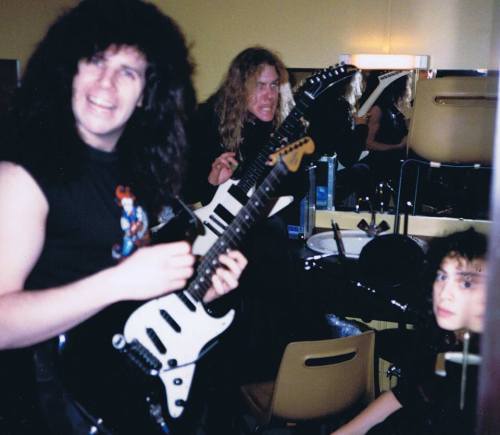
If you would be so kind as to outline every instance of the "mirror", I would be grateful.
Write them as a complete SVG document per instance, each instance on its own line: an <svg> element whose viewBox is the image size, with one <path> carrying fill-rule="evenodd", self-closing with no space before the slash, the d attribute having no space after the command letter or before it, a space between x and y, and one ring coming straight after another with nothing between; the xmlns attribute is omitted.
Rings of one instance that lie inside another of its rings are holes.
<svg viewBox="0 0 500 435"><path fill-rule="evenodd" d="M381 211L394 213L397 208L401 213L407 210L412 214L471 219L488 219L488 212L491 169L491 159L479 157L477 162L471 157L431 164L428 155L415 153L417 141L423 135L429 137L428 147L443 151L443 147L448 146L451 157L457 157L460 145L467 155L478 149L479 136L483 135L486 146L492 147L493 118L496 107L496 93L481 92L461 99L457 96L472 83L476 85L487 80L487 70L419 70L414 72L411 87L412 94L407 106L400 109L407 121L409 146L402 157L402 161L412 159L415 163L405 162L401 184L399 169L388 183L376 185L369 195L372 206ZM345 169L337 159L333 175L329 158L339 145L330 147L316 140L311 133L319 149L316 165L316 209L329 208L329 194L334 196L333 206L338 210L354 210L359 207L366 208L366 204L360 204L358 191L346 195L338 190L342 188L339 177ZM448 82L447 98L431 102L437 112L426 119L419 115L429 109L421 108L425 95L418 97L421 101L415 101L416 88L431 88ZM355 105L359 111L381 83L378 79L389 71L369 70L363 72L364 92ZM289 72L292 85L298 84L317 70L312 68L291 68ZM328 107L338 96L333 93L312 104L320 106L314 113L328 113ZM322 136L329 137L335 142L336 126L334 121L321 123ZM477 127L469 145L460 143L473 128ZM443 78L437 83L433 81L419 86L419 82ZM432 135L434 127L443 134L439 137ZM440 114L447 115L447 123L441 122ZM454 111L453 108L460 105L460 109ZM363 153L361 162L367 157ZM421 132L419 137L415 132Z"/></svg>

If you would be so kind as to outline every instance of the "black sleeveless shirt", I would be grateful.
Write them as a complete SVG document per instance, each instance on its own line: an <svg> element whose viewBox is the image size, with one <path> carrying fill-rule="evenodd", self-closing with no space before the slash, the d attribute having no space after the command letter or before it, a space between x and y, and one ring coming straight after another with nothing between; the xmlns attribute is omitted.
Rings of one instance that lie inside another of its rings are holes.
<svg viewBox="0 0 500 435"><path fill-rule="evenodd" d="M379 129L376 135L375 140L378 142L389 144L399 144L404 137L408 134L408 130L405 117L401 111L393 104L386 106L379 106L382 112Z"/></svg>
<svg viewBox="0 0 500 435"><path fill-rule="evenodd" d="M115 190L118 185L124 183L119 174L118 159L116 153L109 153L88 147L82 172L73 180L63 185L37 179L49 205L46 227L46 236L42 252L25 285L27 289L42 289L66 284L90 275L114 264L111 252L113 244L118 243L123 233L120 226L121 209L115 198Z"/></svg>
<svg viewBox="0 0 500 435"><path fill-rule="evenodd" d="M46 223L46 236L41 254L26 282L25 288L39 290L73 282L115 265L117 261L113 257L113 249L124 241L124 232L121 223L124 212L117 197L116 188L127 184L120 170L118 155L86 147L82 169L69 182L63 183L52 182L42 177L38 177L30 171L42 190L49 204L49 210ZM122 358L112 347L110 337L112 333L118 333L131 310L128 302L113 305L62 335L33 346L35 380L38 399L43 417L53 434L77 435L88 434L90 428L100 415L89 409L87 404L102 400L109 402L116 397L117 402L126 395L104 384L107 375ZM115 313L119 313L119 322L113 323L117 318ZM104 354L109 351L109 358ZM127 309L122 310L124 304Z"/></svg>

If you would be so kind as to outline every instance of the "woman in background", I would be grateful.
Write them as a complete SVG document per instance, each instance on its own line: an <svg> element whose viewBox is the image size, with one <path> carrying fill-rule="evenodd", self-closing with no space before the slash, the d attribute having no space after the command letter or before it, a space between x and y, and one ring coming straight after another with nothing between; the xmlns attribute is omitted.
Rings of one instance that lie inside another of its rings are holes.
<svg viewBox="0 0 500 435"><path fill-rule="evenodd" d="M408 121L405 114L409 112L412 95L411 87L412 79L410 73L396 80L387 87L376 101L369 112L368 131L366 147L370 152L369 156L363 160L370 168L375 187L381 183L387 183L389 190L396 189L399 176L400 161L406 157L406 152L408 128Z"/></svg>
<svg viewBox="0 0 500 435"><path fill-rule="evenodd" d="M336 173L335 186L335 202L338 207L350 193L356 192L357 197L363 197L369 194L371 184L368 165L359 161L361 152L366 149L366 142L368 134L368 116L360 117L356 115L357 103L362 94L363 88L363 75L358 71L351 78L320 97L311 110L308 134L312 137L316 145L316 152L317 156L326 155L336 155L341 169Z"/></svg>

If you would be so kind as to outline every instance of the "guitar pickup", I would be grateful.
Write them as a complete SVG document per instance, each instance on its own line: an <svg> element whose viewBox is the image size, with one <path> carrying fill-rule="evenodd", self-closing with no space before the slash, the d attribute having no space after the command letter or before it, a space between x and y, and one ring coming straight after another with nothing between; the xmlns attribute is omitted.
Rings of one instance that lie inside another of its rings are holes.
<svg viewBox="0 0 500 435"><path fill-rule="evenodd" d="M228 224L231 224L234 218L234 215L230 212L225 207L220 204L215 207L214 212L221 219ZM246 197L246 201L244 202L248 201L248 197L244 196Z"/></svg>
<svg viewBox="0 0 500 435"><path fill-rule="evenodd" d="M241 204L243 205L247 202L249 198L245 192L245 191L241 189L238 185L234 184L228 189L228 193L234 198Z"/></svg>

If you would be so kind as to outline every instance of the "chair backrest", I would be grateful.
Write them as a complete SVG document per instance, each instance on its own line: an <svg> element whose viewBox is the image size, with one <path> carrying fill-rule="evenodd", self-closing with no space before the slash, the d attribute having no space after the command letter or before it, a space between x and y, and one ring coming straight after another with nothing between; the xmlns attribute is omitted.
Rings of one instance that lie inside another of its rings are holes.
<svg viewBox="0 0 500 435"><path fill-rule="evenodd" d="M444 77L430 80L419 80L416 91L414 106L408 137L408 146L420 156L430 161L452 163L491 163L492 157L494 125L497 95L496 80L489 77Z"/></svg>
<svg viewBox="0 0 500 435"><path fill-rule="evenodd" d="M278 417L291 420L305 420L323 417L341 412L359 401L370 402L374 397L374 331L368 331L359 335L327 340L293 342L288 344L283 355L274 388L271 409L271 413Z"/></svg>

